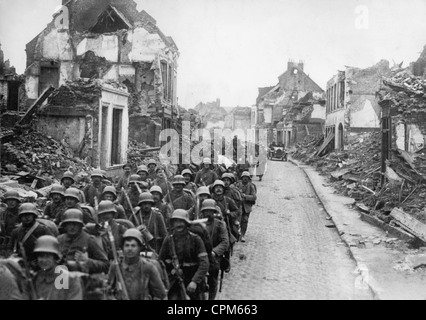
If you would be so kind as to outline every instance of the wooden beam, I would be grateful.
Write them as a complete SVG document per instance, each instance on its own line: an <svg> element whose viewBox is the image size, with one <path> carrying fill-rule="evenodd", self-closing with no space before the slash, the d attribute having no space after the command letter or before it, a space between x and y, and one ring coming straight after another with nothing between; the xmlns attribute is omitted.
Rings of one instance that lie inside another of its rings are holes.
<svg viewBox="0 0 426 320"><path fill-rule="evenodd" d="M45 90L28 110L22 119L16 123L15 127L25 125L31 122L31 118L37 110L51 94L55 89L53 86L51 86Z"/></svg>
<svg viewBox="0 0 426 320"><path fill-rule="evenodd" d="M426 241L426 225L420 221L409 215L400 209L398 208L394 208L391 213L391 217L395 220L409 232L411 233L423 241Z"/></svg>

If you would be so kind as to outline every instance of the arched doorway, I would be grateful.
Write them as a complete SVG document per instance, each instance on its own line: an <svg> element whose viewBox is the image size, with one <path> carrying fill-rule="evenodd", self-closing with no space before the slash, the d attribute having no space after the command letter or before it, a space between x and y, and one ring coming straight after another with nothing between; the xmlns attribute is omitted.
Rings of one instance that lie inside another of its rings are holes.
<svg viewBox="0 0 426 320"><path fill-rule="evenodd" d="M338 129L338 151L343 151L344 149L344 137L343 126L340 122Z"/></svg>

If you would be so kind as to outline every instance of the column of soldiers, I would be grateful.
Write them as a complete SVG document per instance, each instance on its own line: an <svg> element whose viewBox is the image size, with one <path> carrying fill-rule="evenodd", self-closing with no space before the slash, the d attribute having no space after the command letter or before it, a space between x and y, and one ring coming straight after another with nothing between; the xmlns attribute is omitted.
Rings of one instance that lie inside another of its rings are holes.
<svg viewBox="0 0 426 320"><path fill-rule="evenodd" d="M140 166L133 175L131 165L123 166L124 174L115 187L104 184L105 173L96 169L91 174L91 183L81 191L75 184L75 178L71 172L65 172L60 185L52 185L49 202L41 214L33 203L22 203L18 193L10 191L5 194L3 200L7 208L0 214L0 255L6 259L0 260L0 288L10 288L0 290L0 299L70 300L97 299L148 300L154 299L189 300L214 300L222 284L224 273L229 273L231 269L230 261L234 246L238 241L245 242L249 218L257 193L248 171L239 176L213 166L211 159L204 159L202 169L198 173L186 168L180 175L169 177L167 168L160 166L152 159L147 166ZM67 289L58 287L57 274L67 279Z"/></svg>

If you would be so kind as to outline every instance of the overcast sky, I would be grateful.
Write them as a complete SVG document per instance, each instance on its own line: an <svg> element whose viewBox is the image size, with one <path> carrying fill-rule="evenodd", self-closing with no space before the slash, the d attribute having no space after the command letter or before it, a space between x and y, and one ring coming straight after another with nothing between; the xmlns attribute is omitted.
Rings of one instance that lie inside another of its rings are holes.
<svg viewBox="0 0 426 320"><path fill-rule="evenodd" d="M212 101L220 98L223 106L252 106L257 96L257 87L277 85L277 77L285 71L289 59L305 61L305 70L324 90L327 80L346 65L361 67L367 67L383 59L399 62L405 61L405 65L417 59L426 42L426 0L224 0L136 0L139 10L144 9L157 20L157 24L165 34L173 37L180 50L178 78L178 93L180 105L193 108L200 101ZM6 57L17 67L18 73L23 73L25 68L25 45L41 31L51 20L54 9L62 0L0 0L0 40Z"/></svg>

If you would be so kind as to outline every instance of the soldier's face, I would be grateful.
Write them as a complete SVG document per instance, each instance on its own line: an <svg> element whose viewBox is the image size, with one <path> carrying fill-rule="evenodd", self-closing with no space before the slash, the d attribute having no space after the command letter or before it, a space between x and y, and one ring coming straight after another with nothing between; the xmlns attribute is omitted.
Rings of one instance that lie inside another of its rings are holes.
<svg viewBox="0 0 426 320"><path fill-rule="evenodd" d="M66 199L65 197L65 203L68 208L72 208L73 207L77 204L77 200L76 199L67 197Z"/></svg>
<svg viewBox="0 0 426 320"><path fill-rule="evenodd" d="M100 223L109 222L114 218L114 213L112 212L107 212L109 213L105 213L99 216Z"/></svg>
<svg viewBox="0 0 426 320"><path fill-rule="evenodd" d="M62 196L59 194L52 194L52 197L51 195L53 202L58 203L62 200Z"/></svg>
<svg viewBox="0 0 426 320"><path fill-rule="evenodd" d="M18 201L13 199L10 199L6 201L6 203L9 209L14 209L18 207L19 203Z"/></svg>
<svg viewBox="0 0 426 320"><path fill-rule="evenodd" d="M165 175L164 176L164 171L163 170L159 170L157 173L157 174L160 179L164 179Z"/></svg>
<svg viewBox="0 0 426 320"><path fill-rule="evenodd" d="M148 174L145 172L140 172L139 174L143 181L144 179L144 181L148 178Z"/></svg>
<svg viewBox="0 0 426 320"><path fill-rule="evenodd" d="M226 179L223 180L223 181L225 185L225 187L227 187L228 188L231 184L231 180L226 178Z"/></svg>
<svg viewBox="0 0 426 320"><path fill-rule="evenodd" d="M179 192L183 191L184 187L184 185L180 184L176 184L175 183L174 188L177 192Z"/></svg>
<svg viewBox="0 0 426 320"><path fill-rule="evenodd" d="M63 180L63 184L66 189L72 186L72 185L74 181L72 179L68 178L64 178Z"/></svg>
<svg viewBox="0 0 426 320"><path fill-rule="evenodd" d="M93 177L92 176L92 180L94 184L100 184L102 180L102 178L97 176Z"/></svg>
<svg viewBox="0 0 426 320"><path fill-rule="evenodd" d="M191 176L189 174L185 174L187 175L184 175L185 181L187 183L191 182Z"/></svg>
<svg viewBox="0 0 426 320"><path fill-rule="evenodd" d="M107 201L109 201L114 202L115 200L115 199L114 195L110 193L106 193L104 196L104 200Z"/></svg>
<svg viewBox="0 0 426 320"><path fill-rule="evenodd" d="M150 212L152 208L152 204L147 202L146 203L142 203L141 206L141 208L142 212L146 212L146 213Z"/></svg>
<svg viewBox="0 0 426 320"><path fill-rule="evenodd" d="M21 221L24 226L29 225L30 225L34 222L36 218L34 214L30 213L26 213L21 216Z"/></svg>
<svg viewBox="0 0 426 320"><path fill-rule="evenodd" d="M37 257L38 266L43 270L46 271L48 271L56 267L56 260L57 256L52 253L39 253Z"/></svg>
<svg viewBox="0 0 426 320"><path fill-rule="evenodd" d="M185 230L186 226L186 222L182 220L178 219L174 219L172 223L173 229L178 232L183 232Z"/></svg>
<svg viewBox="0 0 426 320"><path fill-rule="evenodd" d="M161 194L157 192L153 192L152 194L155 202L160 202L161 200Z"/></svg>
<svg viewBox="0 0 426 320"><path fill-rule="evenodd" d="M65 232L68 236L73 237L74 237L80 234L83 228L81 224L72 222L69 222L64 225Z"/></svg>
<svg viewBox="0 0 426 320"><path fill-rule="evenodd" d="M248 177L244 177L243 176L242 181L244 184L248 184L250 180Z"/></svg>
<svg viewBox="0 0 426 320"><path fill-rule="evenodd" d="M126 259L127 258L134 258L140 256L141 248L139 244L136 240L132 239L125 241L123 247L123 253Z"/></svg>
<svg viewBox="0 0 426 320"><path fill-rule="evenodd" d="M129 167L125 167L124 170L125 175L128 176L129 176L131 172L131 168Z"/></svg>
<svg viewBox="0 0 426 320"><path fill-rule="evenodd" d="M156 166L155 164L151 164L148 166L149 170L155 170Z"/></svg>
<svg viewBox="0 0 426 320"><path fill-rule="evenodd" d="M203 218L206 218L211 219L215 217L213 216L217 213L213 210L204 210L202 214Z"/></svg>
<svg viewBox="0 0 426 320"><path fill-rule="evenodd" d="M214 190L215 194L219 196L224 194L224 190L222 186L217 186Z"/></svg>

